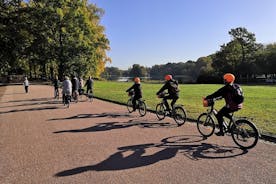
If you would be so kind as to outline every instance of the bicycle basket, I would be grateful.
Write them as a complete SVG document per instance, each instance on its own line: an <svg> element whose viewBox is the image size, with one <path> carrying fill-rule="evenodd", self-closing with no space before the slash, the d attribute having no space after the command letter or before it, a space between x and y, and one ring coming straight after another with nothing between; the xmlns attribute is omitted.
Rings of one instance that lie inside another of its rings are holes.
<svg viewBox="0 0 276 184"><path fill-rule="evenodd" d="M134 95L134 91L132 90L128 92L128 96L133 96Z"/></svg>
<svg viewBox="0 0 276 184"><path fill-rule="evenodd" d="M159 94L158 97L159 98L164 98L165 97L165 93L163 92Z"/></svg>
<svg viewBox="0 0 276 184"><path fill-rule="evenodd" d="M205 107L212 106L214 103L215 102L211 99L207 99L203 98L203 106Z"/></svg>

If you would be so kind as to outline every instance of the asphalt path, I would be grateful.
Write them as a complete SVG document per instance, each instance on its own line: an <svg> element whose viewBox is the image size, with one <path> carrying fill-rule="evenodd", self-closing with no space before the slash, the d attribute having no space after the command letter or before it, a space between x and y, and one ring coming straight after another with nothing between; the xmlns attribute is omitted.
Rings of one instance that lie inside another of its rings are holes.
<svg viewBox="0 0 276 184"><path fill-rule="evenodd" d="M235 145L230 136L218 137L214 135L205 140L200 136L194 123L186 122L182 127L177 127L174 121L168 117L159 122L154 114L150 113L140 118L137 112L129 114L125 106L115 104L95 99L91 103L83 97L80 103L72 103L70 108L66 108L57 100L53 99L53 88L49 86L32 85L28 94L24 93L23 86L12 86L0 87L0 183L4 184L21 183L19 184L42 183L105 183L110 184L149 183L160 184L189 183L193 184L204 183L244 183L265 183L269 184L276 183L276 145L268 142L260 141L255 148L246 151L239 148Z"/></svg>

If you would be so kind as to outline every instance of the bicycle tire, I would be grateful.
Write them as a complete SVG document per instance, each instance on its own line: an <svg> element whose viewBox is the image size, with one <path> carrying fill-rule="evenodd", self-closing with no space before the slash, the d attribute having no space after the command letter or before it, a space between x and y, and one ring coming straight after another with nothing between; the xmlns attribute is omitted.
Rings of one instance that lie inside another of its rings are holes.
<svg viewBox="0 0 276 184"><path fill-rule="evenodd" d="M185 110L180 106L176 106L173 111L173 117L178 126L182 126L186 121L187 118Z"/></svg>
<svg viewBox="0 0 276 184"><path fill-rule="evenodd" d="M130 98L127 102L127 109L129 113L133 112L133 108L132 101Z"/></svg>
<svg viewBox="0 0 276 184"><path fill-rule="evenodd" d="M202 113L201 116L200 114L197 120L197 128L200 134L205 137L209 137L210 136L214 133L215 129L215 125L214 120L211 116L206 113Z"/></svg>
<svg viewBox="0 0 276 184"><path fill-rule="evenodd" d="M233 140L237 145L243 149L250 149L256 146L257 143L259 138L259 134L258 130L255 125L251 122L245 119L240 119L242 120L237 120L231 127L231 135Z"/></svg>
<svg viewBox="0 0 276 184"><path fill-rule="evenodd" d="M166 111L165 113L165 108L164 104L160 103L156 105L156 115L158 119L159 120L163 120L165 118L166 114L165 115Z"/></svg>
<svg viewBox="0 0 276 184"><path fill-rule="evenodd" d="M141 101L139 103L138 101L139 107L139 112L140 116L145 116L147 112L147 108L145 102Z"/></svg>

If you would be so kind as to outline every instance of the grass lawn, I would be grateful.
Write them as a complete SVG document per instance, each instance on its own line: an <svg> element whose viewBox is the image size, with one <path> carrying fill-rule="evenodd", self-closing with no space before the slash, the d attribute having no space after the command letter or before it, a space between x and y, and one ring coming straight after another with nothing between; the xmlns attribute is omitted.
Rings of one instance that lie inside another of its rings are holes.
<svg viewBox="0 0 276 184"><path fill-rule="evenodd" d="M273 115L276 113L276 86L252 86L242 85L245 97L244 105L243 109L235 113L235 116L240 117L247 117L251 119L257 126L261 133L271 134L276 135L276 116ZM180 84L180 97L176 104L183 104L186 110L188 118L197 119L200 113L201 113L207 110L202 105L202 97L206 96L212 93L221 87L223 85L213 84ZM94 88L94 92L95 96L100 98L107 99L123 103L126 103L129 97L125 91L127 89L134 83L130 82L117 82L95 81ZM160 100L155 95L157 91L161 88L162 84L156 84L142 83L143 99L145 99L147 105L149 109L155 110L155 106ZM217 103L216 108L219 109L224 105L224 101L222 100Z"/></svg>

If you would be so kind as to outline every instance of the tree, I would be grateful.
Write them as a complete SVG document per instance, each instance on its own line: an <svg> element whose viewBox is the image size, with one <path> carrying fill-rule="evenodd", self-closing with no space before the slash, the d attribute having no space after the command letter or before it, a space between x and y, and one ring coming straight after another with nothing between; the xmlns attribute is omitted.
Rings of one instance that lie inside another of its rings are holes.
<svg viewBox="0 0 276 184"><path fill-rule="evenodd" d="M147 71L145 67L141 66L138 64L133 64L132 68L131 68L129 73L130 77L146 77L147 75Z"/></svg>
<svg viewBox="0 0 276 184"><path fill-rule="evenodd" d="M212 65L217 72L221 75L223 73L230 72L235 74L239 79L243 75L247 76L254 73L254 66L256 51L260 48L260 44L256 44L255 34L248 32L246 28L238 27L240 28L230 29L229 33L233 39L228 43L222 45L220 51L216 53Z"/></svg>
<svg viewBox="0 0 276 184"><path fill-rule="evenodd" d="M119 68L115 67L106 67L104 72L102 74L101 72L101 77L108 80L116 80L120 77L122 76L122 72Z"/></svg>

